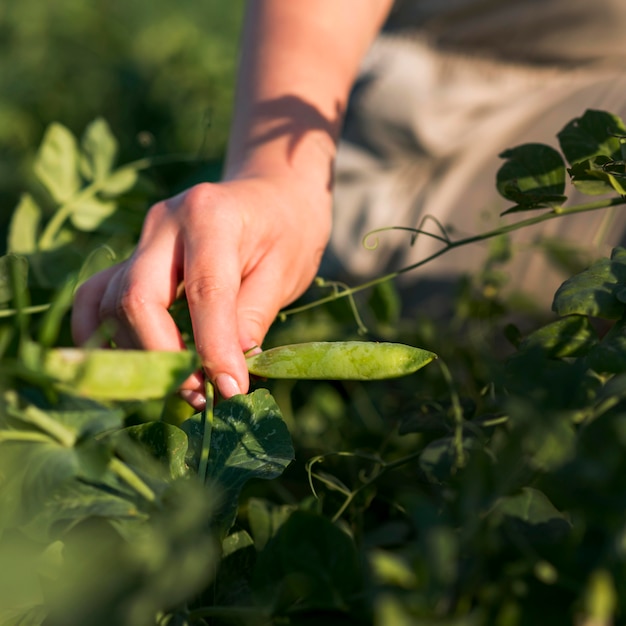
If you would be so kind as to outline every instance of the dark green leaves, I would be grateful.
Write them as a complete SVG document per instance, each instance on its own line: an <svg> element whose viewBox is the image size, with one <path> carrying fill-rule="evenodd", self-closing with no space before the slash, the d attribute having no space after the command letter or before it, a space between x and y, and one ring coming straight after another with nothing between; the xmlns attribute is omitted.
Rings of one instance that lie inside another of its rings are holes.
<svg viewBox="0 0 626 626"><path fill-rule="evenodd" d="M553 208L561 205L566 199L564 195L566 174L565 165L561 156L556 150L546 145L536 144L526 144L506 151L499 156L507 160L497 173L497 189L506 198L516 203L515 207L509 209L504 213L509 213L527 209L548 208Z"/></svg>
<svg viewBox="0 0 626 626"><path fill-rule="evenodd" d="M352 539L324 517L304 511L295 511L281 527L260 555L255 570L253 582L255 594L261 603L272 606L274 612L281 614L313 610L346 612L359 610L358 602L363 602L361 595L363 582L356 550Z"/></svg>
<svg viewBox="0 0 626 626"><path fill-rule="evenodd" d="M616 247L612 252L610 259L604 258L595 262L586 270L569 278L560 286L555 295L552 307L553 311L562 316L574 314L592 316L607 319L619 319L623 314L626 301L626 249Z"/></svg>
<svg viewBox="0 0 626 626"><path fill-rule="evenodd" d="M626 127L619 117L603 111L589 110L580 117L569 122L558 135L562 151L572 166L569 172L576 187L582 192L588 194L600 194L614 191L624 193L621 183L606 170L608 164L624 158L622 151L626 134Z"/></svg>
<svg viewBox="0 0 626 626"><path fill-rule="evenodd" d="M211 430L206 478L210 486L216 484L222 492L223 504L220 515L226 529L231 525L241 489L250 479L273 479L280 475L295 456L290 436L277 405L267 390L258 390L248 396L238 396L218 404L215 408ZM186 422L183 427L190 437L190 463L195 467L199 466L202 453L203 434L201 421L197 417Z"/></svg>
<svg viewBox="0 0 626 626"><path fill-rule="evenodd" d="M611 193L626 194L623 165L626 142L626 127L619 117L602 111L587 110L582 116L571 121L557 134L562 153L571 166L566 170L575 186L580 192L590 195ZM498 172L496 182L498 190L502 196L516 203L504 214L531 209L551 208L556 209L566 201L565 189L566 175L565 161L556 149L545 144L533 143L519 146L503 152L500 156L506 160Z"/></svg>

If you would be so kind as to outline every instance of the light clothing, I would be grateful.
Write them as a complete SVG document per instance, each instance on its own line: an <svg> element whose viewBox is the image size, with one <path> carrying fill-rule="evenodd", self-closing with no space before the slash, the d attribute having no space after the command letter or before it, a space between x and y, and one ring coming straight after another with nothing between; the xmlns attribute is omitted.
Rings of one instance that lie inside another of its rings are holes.
<svg viewBox="0 0 626 626"><path fill-rule="evenodd" d="M390 226L418 227L426 215L436 217L455 239L485 231L499 225L530 216L526 213L500 218L499 214L512 204L497 194L494 176L503 161L497 157L505 149L533 141L557 145L556 134L566 123L589 108L606 110L626 118L625 39L601 35L607 17L599 7L606 5L609 17L626 32L626 2L541 1L503 2L468 0L399 2L389 24L366 57L350 103L336 162L335 219L332 238L320 272L355 284L415 262L435 252L442 244L422 235L411 248L410 235L400 232L380 233L376 250L366 249L361 242L369 231ZM519 250L510 265L511 285L539 298L549 307L553 293L566 276L553 268L532 244L539 237L558 237L590 248L599 257L621 242L626 231L626 207L619 208L558 219L516 233L513 238ZM479 270L485 259L486 244L456 249L403 276L399 283L419 305L436 312L451 304L445 286L455 283L460 274ZM565 11L550 37L547 27L529 6L543 7L543 18ZM571 204L590 200L568 188ZM402 11L414 10L413 24L401 21ZM601 14L577 29L583 15ZM526 57L518 52L526 37ZM438 232L432 220L427 227Z"/></svg>

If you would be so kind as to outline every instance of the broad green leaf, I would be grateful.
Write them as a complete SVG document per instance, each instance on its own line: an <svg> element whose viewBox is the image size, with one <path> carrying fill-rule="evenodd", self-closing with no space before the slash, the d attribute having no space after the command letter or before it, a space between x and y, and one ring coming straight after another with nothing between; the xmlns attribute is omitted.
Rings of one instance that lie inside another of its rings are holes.
<svg viewBox="0 0 626 626"><path fill-rule="evenodd" d="M240 395L219 403L215 408L211 435L207 477L221 489L223 504L220 517L226 527L230 526L236 509L241 488L251 479L272 479L278 477L295 457L289 433L276 403L267 390L261 389L247 395ZM183 429L188 433L190 441L191 463L197 467L199 461L203 435L200 418L197 416L183 424Z"/></svg>
<svg viewBox="0 0 626 626"><path fill-rule="evenodd" d="M122 432L126 434L166 467L170 476L174 479L184 477L188 472L186 462L186 455L188 447L188 440L186 434L179 428L173 425L162 422L153 422L125 428Z"/></svg>
<svg viewBox="0 0 626 626"><path fill-rule="evenodd" d="M46 188L54 199L60 204L64 203L71 199L81 187L81 181L78 170L79 154L76 140L73 134L64 126L54 122L47 129L35 160L33 168L36 176Z"/></svg>
<svg viewBox="0 0 626 626"><path fill-rule="evenodd" d="M560 358L581 356L585 354L596 344L598 339L597 334L588 317L580 315L570 315L544 326L530 334L521 341L519 346L520 350L531 350L539 348L550 358Z"/></svg>
<svg viewBox="0 0 626 626"><path fill-rule="evenodd" d="M90 518L143 521L147 520L147 515L138 509L135 503L112 490L104 489L97 485L75 480L66 482L53 492L48 498L40 502L36 512L27 523L22 525L23 532L34 539L47 540L65 533L78 524Z"/></svg>
<svg viewBox="0 0 626 626"><path fill-rule="evenodd" d="M17 276L20 283L18 287L22 290L26 289L28 278L28 262L26 257L11 254L0 257L0 304L9 303L14 297L14 293L13 276Z"/></svg>
<svg viewBox="0 0 626 626"><path fill-rule="evenodd" d="M626 371L626 321L622 319L615 323L599 343L591 350L587 356L587 363L595 372L618 374Z"/></svg>
<svg viewBox="0 0 626 626"><path fill-rule="evenodd" d="M626 128L623 122L618 116L600 110L587 110L582 116L569 122L557 135L564 155L570 164L579 163L597 156L602 155L615 159L621 159L621 147L619 137L614 135L626 135Z"/></svg>
<svg viewBox="0 0 626 626"><path fill-rule="evenodd" d="M59 411L52 409L46 411L46 415L73 433L78 441L89 437L93 437L122 427L124 423L124 411L118 408L102 406L95 406L92 408L87 408L75 410L67 410Z"/></svg>
<svg viewBox="0 0 626 626"><path fill-rule="evenodd" d="M102 224L102 223L113 215L117 209L117 203L114 201L105 201L94 197L82 200L78 203L72 205L71 222L78 229L82 231L89 232L97 230Z"/></svg>
<svg viewBox="0 0 626 626"><path fill-rule="evenodd" d="M523 487L520 492L500 499L490 514L500 517L506 516L515 518L532 525L543 524L556 520L565 521L565 519L543 492L531 487Z"/></svg>
<svg viewBox="0 0 626 626"><path fill-rule="evenodd" d="M600 155L595 157L578 162L572 165L568 170L574 185L579 191L588 195L597 195L606 194L616 190L620 194L620 185L616 178L604 168L614 162L611 158L604 155Z"/></svg>
<svg viewBox="0 0 626 626"><path fill-rule="evenodd" d="M253 590L260 603L271 605L276 613L318 610L349 612L350 608L357 609L357 603L362 602L363 580L357 552L352 539L323 516L303 511L296 511L287 520L259 556L253 575Z"/></svg>
<svg viewBox="0 0 626 626"><path fill-rule="evenodd" d="M625 308L624 302L626 291L626 248L615 248L612 252L610 259L604 258L597 261L584 271L566 280L555 293L552 310L562 316L576 314L611 319L618 319L623 315Z"/></svg>
<svg viewBox="0 0 626 626"><path fill-rule="evenodd" d="M200 594L211 582L217 569L216 543L209 529L212 504L208 494L199 484L182 479L171 484L161 503L144 523L126 520L99 523L93 518L63 539L66 546L62 577L48 587L47 599L51 610L50 623L56 626L155 626L157 613L170 610ZM123 525L122 533L111 531L112 524L116 531Z"/></svg>
<svg viewBox="0 0 626 626"><path fill-rule="evenodd" d="M619 191L619 182L607 172L603 170L603 166L610 162L621 158L621 146L620 139L615 135L625 135L626 129L622 121L618 116L603 111L593 110L587 110L582 116L571 121L557 134L563 152L572 167L568 170L572 178L573 184L583 193L591 195L607 193L614 190Z"/></svg>
<svg viewBox="0 0 626 626"><path fill-rule="evenodd" d="M109 173L114 165L117 154L118 147L118 143L105 120L101 118L98 118L90 123L83 134L81 145L82 149L81 170L87 179L93 181L99 181L105 178Z"/></svg>
<svg viewBox="0 0 626 626"><path fill-rule="evenodd" d="M176 390L185 379L199 367L198 355L190 351L170 352L158 352L123 350L84 350L69 348L61 348L48 351L43 365L45 373L73 393L97 399L118 400L143 400L153 398L161 398Z"/></svg>
<svg viewBox="0 0 626 626"><path fill-rule="evenodd" d="M118 196L132 189L138 179L138 171L132 167L124 166L111 173L100 183L99 188L102 194L108 197L113 197Z"/></svg>
<svg viewBox="0 0 626 626"><path fill-rule="evenodd" d="M14 212L9 226L8 243L7 249L8 253L28 254L32 253L36 250L37 246L38 233L42 215L41 209L30 194L25 193L21 196L20 201Z"/></svg>
<svg viewBox="0 0 626 626"><path fill-rule="evenodd" d="M522 145L503 152L500 156L506 160L497 173L497 189L502 196L516 203L515 207L508 209L505 213L531 209L555 207L562 205L566 199L563 195L565 188L566 171L564 162L560 154L554 149L547 145L534 143Z"/></svg>
<svg viewBox="0 0 626 626"><path fill-rule="evenodd" d="M254 544L257 550L261 551L276 534L281 526L287 521L296 508L294 505L278 505L259 498L251 498L247 504L247 515L254 540Z"/></svg>

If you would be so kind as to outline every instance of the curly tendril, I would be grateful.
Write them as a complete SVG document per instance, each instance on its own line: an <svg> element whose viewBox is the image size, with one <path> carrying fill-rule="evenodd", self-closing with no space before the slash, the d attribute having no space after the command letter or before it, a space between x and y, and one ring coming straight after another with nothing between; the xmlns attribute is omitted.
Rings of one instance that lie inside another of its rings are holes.
<svg viewBox="0 0 626 626"><path fill-rule="evenodd" d="M411 233L410 246L414 245L419 235L424 235L446 244L449 245L451 241L449 236L443 224L433 215L427 214L422 219L418 227L389 226L375 229L370 231L363 237L362 244L367 250L376 250L380 243L378 235L379 233L391 231L405 231ZM429 220L434 222L440 232L439 233L424 229L424 224Z"/></svg>

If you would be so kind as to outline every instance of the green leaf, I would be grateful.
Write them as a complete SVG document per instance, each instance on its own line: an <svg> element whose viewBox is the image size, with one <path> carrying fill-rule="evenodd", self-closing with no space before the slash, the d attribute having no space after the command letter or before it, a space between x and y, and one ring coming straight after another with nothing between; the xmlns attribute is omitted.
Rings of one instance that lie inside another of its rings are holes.
<svg viewBox="0 0 626 626"><path fill-rule="evenodd" d="M199 367L199 360L196 354L190 351L170 352L160 352L121 350L84 350L69 348L52 349L46 353L43 368L45 373L73 393L78 395L104 400L141 400L164 397L169 393L174 392L185 379Z"/></svg>
<svg viewBox="0 0 626 626"><path fill-rule="evenodd" d="M500 157L508 160L498 170L496 183L499 193L506 198L516 203L515 207L507 210L504 214L523 210L561 206L566 199L564 195L566 174L564 161L558 151L544 144L533 143L519 146L503 152Z"/></svg>
<svg viewBox="0 0 626 626"><path fill-rule="evenodd" d="M604 155L613 159L619 159L621 155L621 147L619 138L614 135L626 135L626 128L623 122L618 116L600 110L588 110L580 117L572 120L557 134L562 151L570 164L579 163L600 155Z"/></svg>
<svg viewBox="0 0 626 626"><path fill-rule="evenodd" d="M610 259L604 258L597 261L584 271L566 280L555 293L552 310L562 316L576 314L611 319L618 319L623 315L625 308L621 294L626 287L626 248L614 248Z"/></svg>
<svg viewBox="0 0 626 626"><path fill-rule="evenodd" d="M11 253L28 254L35 252L37 248L37 242L42 213L40 208L30 194L25 193L21 196L20 201L13 213L9 228L7 251Z"/></svg>
<svg viewBox="0 0 626 626"><path fill-rule="evenodd" d="M27 288L28 276L28 262L26 257L11 254L0 257L0 304L8 303L15 297L13 281L13 276L17 276L19 283L18 288L23 291Z"/></svg>
<svg viewBox="0 0 626 626"><path fill-rule="evenodd" d="M598 336L588 317L579 315L570 315L544 326L530 334L521 341L519 346L519 350L531 350L539 348L551 358L577 357L585 354L598 342Z"/></svg>
<svg viewBox="0 0 626 626"><path fill-rule="evenodd" d="M568 170L572 179L573 184L583 193L591 195L604 194L615 190L621 194L619 182L602 167L621 158L621 143L618 135L624 135L626 131L623 121L617 116L603 111L593 110L587 110L580 118L576 118L567 124L558 134L559 141L563 152L572 167Z"/></svg>
<svg viewBox="0 0 626 626"><path fill-rule="evenodd" d="M276 613L288 613L300 611L343 611L358 610L358 603L362 602L363 581L356 549L352 539L324 517L310 512L296 511L289 518L259 556L253 575L253 589L260 603L272 605Z"/></svg>
<svg viewBox="0 0 626 626"><path fill-rule="evenodd" d="M78 203L72 205L71 222L78 230L89 232L97 230L102 224L102 223L113 215L117 209L117 203L114 201L107 201L101 200L95 197L90 198L86 198Z"/></svg>
<svg viewBox="0 0 626 626"><path fill-rule="evenodd" d="M254 544L257 550L261 551L276 534L280 528L289 518L296 509L295 505L277 505L266 500L258 498L251 498L247 503L247 511L248 519L254 540Z"/></svg>
<svg viewBox="0 0 626 626"><path fill-rule="evenodd" d="M622 319L615 323L604 337L589 353L587 357L587 363L593 370L599 373L607 373L618 374L626 371L626 321Z"/></svg>
<svg viewBox="0 0 626 626"><path fill-rule="evenodd" d="M616 190L615 185L616 179L605 170L604 166L613 163L612 159L604 155L600 155L592 158L575 163L567 170L575 187L582 193L589 195L597 195L606 194Z"/></svg>
<svg viewBox="0 0 626 626"><path fill-rule="evenodd" d="M138 179L138 171L131 167L125 166L116 170L104 179L99 186L99 189L104 196L111 197L118 196L132 189Z"/></svg>
<svg viewBox="0 0 626 626"><path fill-rule="evenodd" d="M138 509L135 503L119 494L88 483L73 480L67 482L54 491L48 498L38 503L36 514L32 516L27 523L22 525L22 531L29 536L38 540L47 540L65 533L85 520L92 518L98 518L114 520L126 520L143 521L147 520L147 515Z"/></svg>
<svg viewBox="0 0 626 626"><path fill-rule="evenodd" d="M97 181L104 179L109 173L114 165L118 149L118 143L105 120L101 118L98 118L89 124L84 133L81 142L83 155L81 161L81 170L88 180Z"/></svg>
<svg viewBox="0 0 626 626"><path fill-rule="evenodd" d="M173 425L162 422L153 422L125 428L122 432L127 434L131 439L149 452L155 458L167 467L169 475L174 479L186 476L188 472L186 457L188 446L188 440L186 434L179 428Z"/></svg>
<svg viewBox="0 0 626 626"><path fill-rule="evenodd" d="M501 498L498 502L490 514L499 517L509 516L531 525L543 524L557 520L565 522L564 517L552 503L543 492L531 487L523 487L519 493Z"/></svg>
<svg viewBox="0 0 626 626"><path fill-rule="evenodd" d="M220 487L223 498L223 503L219 518L224 527L229 527L235 514L241 489L250 479L273 479L279 476L294 458L294 452L289 433L276 403L267 390L259 389L248 395L237 396L216 405L214 413L207 473L207 478ZM198 467L203 436L200 420L197 416L183 424L183 428L188 434L190 441L191 465Z"/></svg>
<svg viewBox="0 0 626 626"><path fill-rule="evenodd" d="M80 188L81 182L78 170L79 154L76 140L73 134L61 124L53 123L47 129L35 160L33 168L36 176L49 192L55 201L61 204L66 202L72 198Z"/></svg>

